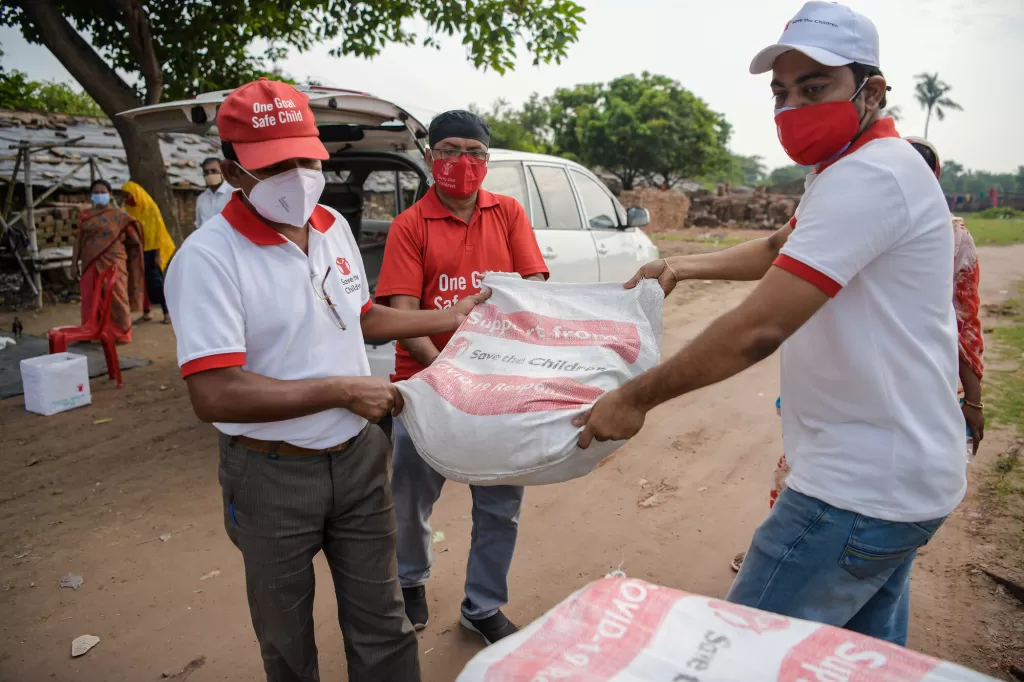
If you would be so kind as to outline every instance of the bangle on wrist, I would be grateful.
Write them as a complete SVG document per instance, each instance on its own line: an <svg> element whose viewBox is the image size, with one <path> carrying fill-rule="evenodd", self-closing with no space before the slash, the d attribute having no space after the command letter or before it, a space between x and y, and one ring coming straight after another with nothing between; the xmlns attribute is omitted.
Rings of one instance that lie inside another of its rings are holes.
<svg viewBox="0 0 1024 682"><path fill-rule="evenodd" d="M964 398L963 400L963 404L969 407L980 410L984 409L984 403L980 402L974 403Z"/></svg>
<svg viewBox="0 0 1024 682"><path fill-rule="evenodd" d="M667 268L671 273L677 282L681 279L680 278L677 272L670 264L666 258L663 258L662 260Z"/></svg>

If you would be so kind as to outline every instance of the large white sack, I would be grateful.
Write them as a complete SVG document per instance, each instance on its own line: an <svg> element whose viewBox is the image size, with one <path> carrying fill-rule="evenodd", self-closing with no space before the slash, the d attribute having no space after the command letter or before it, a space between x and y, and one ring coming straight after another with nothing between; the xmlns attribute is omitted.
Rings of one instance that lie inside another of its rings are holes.
<svg viewBox="0 0 1024 682"><path fill-rule="evenodd" d="M645 281L630 291L618 283L598 284L553 283L522 280L518 275L490 273L482 283L493 292L490 300L474 309L433 364L409 380L397 383L406 404L400 417L419 453L434 469L450 480L481 485L541 485L573 479L588 473L624 442L593 443L586 451L576 447L581 430L571 420L588 409L604 394L657 365L660 359L663 292L655 280Z"/></svg>
<svg viewBox="0 0 1024 682"><path fill-rule="evenodd" d="M627 578L606 578L583 588L523 630L481 651L467 665L455 682L919 682L981 682L993 679L954 664L838 628L768 613Z"/></svg>

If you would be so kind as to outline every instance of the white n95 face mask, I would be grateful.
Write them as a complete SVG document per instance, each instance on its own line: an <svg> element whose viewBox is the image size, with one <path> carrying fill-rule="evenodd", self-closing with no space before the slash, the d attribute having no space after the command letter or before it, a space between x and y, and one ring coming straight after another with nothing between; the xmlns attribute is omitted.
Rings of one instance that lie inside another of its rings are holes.
<svg viewBox="0 0 1024 682"><path fill-rule="evenodd" d="M265 179L260 180L244 169L247 174L258 180L258 184L250 191L247 198L260 215L270 221L300 227L306 224L313 212L325 187L325 179L322 171L303 168L294 168Z"/></svg>

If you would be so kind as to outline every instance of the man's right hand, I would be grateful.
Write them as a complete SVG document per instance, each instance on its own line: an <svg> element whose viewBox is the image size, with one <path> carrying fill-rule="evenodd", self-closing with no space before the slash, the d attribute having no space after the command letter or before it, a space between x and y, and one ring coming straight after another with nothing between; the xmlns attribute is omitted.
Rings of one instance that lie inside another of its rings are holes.
<svg viewBox="0 0 1024 682"><path fill-rule="evenodd" d="M677 273L668 263L667 259L660 259L649 263L644 266L624 285L626 289L631 289L637 286L643 279L656 279L663 289L666 296L671 293L679 280Z"/></svg>
<svg viewBox="0 0 1024 682"><path fill-rule="evenodd" d="M354 413L372 422L378 422L390 413L398 415L404 405L401 395L395 385L384 379L373 377L355 377L345 379L347 398L342 406Z"/></svg>
<svg viewBox="0 0 1024 682"><path fill-rule="evenodd" d="M70 275L71 279L76 280L80 280L80 275L79 266L77 262L73 262L70 267Z"/></svg>

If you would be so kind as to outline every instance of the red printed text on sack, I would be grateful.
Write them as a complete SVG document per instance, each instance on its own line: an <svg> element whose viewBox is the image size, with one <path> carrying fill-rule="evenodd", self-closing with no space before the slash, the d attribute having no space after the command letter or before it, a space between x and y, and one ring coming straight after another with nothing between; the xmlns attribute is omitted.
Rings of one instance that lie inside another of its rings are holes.
<svg viewBox="0 0 1024 682"><path fill-rule="evenodd" d="M638 359L640 348L640 335L636 325L612 320L568 320L522 311L505 314L490 303L475 307L459 330L482 333L493 337L504 338L530 344L563 347L599 346L609 348L631 365Z"/></svg>

